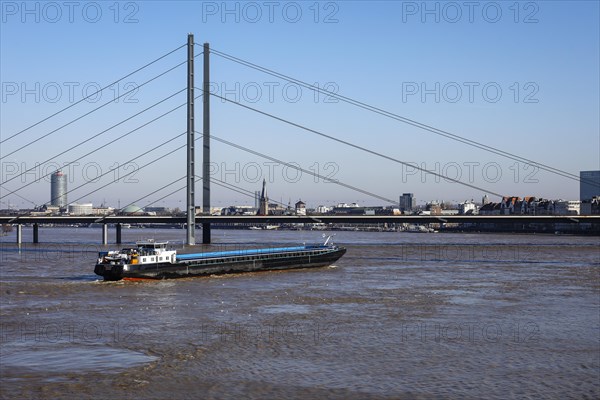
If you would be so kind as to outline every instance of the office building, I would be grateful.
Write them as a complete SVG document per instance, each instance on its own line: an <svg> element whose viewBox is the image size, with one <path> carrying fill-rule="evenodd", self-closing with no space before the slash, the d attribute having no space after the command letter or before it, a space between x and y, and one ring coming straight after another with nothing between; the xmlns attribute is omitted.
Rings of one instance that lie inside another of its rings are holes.
<svg viewBox="0 0 600 400"><path fill-rule="evenodd" d="M591 171L580 171L580 201L588 201L595 197L600 196L600 170L593 170Z"/></svg>
<svg viewBox="0 0 600 400"><path fill-rule="evenodd" d="M400 195L399 207L401 212L409 213L413 211L416 207L416 200L413 193L403 193L401 197Z"/></svg>
<svg viewBox="0 0 600 400"><path fill-rule="evenodd" d="M60 170L58 170L51 175L51 196L50 205L57 206L62 208L67 207L67 175L63 174Z"/></svg>

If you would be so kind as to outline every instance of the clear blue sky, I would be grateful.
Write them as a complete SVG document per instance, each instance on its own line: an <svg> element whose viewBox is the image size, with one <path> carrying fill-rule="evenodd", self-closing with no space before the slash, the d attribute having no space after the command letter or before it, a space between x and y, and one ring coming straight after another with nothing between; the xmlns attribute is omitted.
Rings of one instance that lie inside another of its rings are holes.
<svg viewBox="0 0 600 400"><path fill-rule="evenodd" d="M599 86L599 5L598 1L484 2L202 2L24 2L2 1L1 5L0 60L2 89L1 132L2 140L81 99L84 91L108 84L187 42L187 33L194 33L196 43L209 42L213 48L312 84L316 83L345 96L477 142L571 173L600 168ZM578 199L579 182L433 134L289 84L282 80L211 55L211 81L218 94L379 153L465 181L481 189L449 183L406 166L331 141L217 99L212 99L212 134L277 159L301 166L389 199L396 199L404 192L413 192L419 201L480 199L485 193ZM184 48L103 92L98 100L80 104L0 145L3 183L1 194L31 184L16 193L39 205L50 200L49 178L38 179L52 170L102 147L63 170L68 173L70 190L108 171L104 176L68 194L71 201L125 205L185 175L185 150L179 151L96 193L86 194L184 144L184 136L143 157L128 161L186 130L185 107L112 144L106 143L185 102L184 92L96 138L89 138L185 87L187 74L184 66L14 154L7 155L186 59ZM355 201L365 205L388 204L381 200L327 182L215 141L212 151L214 177L251 191L260 189L262 178L267 178L270 198L287 203L301 199L311 206ZM254 204L251 198L213 185L213 205ZM181 207L185 202L184 190L155 204ZM138 203L142 206L183 185L182 181ZM0 200L24 208L32 205L14 194ZM196 86L201 86L202 57L196 59ZM200 98L196 110L196 130L202 132ZM81 141L83 145L57 158L52 157ZM197 174L201 174L201 144L197 148ZM201 182L197 184L197 204L201 203ZM11 179L30 168L27 174ZM35 165L51 159L51 164Z"/></svg>

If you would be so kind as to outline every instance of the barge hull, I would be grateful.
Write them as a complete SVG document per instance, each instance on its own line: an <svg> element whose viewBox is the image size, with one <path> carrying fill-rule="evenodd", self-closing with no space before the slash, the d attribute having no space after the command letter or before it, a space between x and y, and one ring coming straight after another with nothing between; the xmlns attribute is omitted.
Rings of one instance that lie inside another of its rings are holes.
<svg viewBox="0 0 600 400"><path fill-rule="evenodd" d="M346 253L346 248L339 248L333 251L316 255L302 255L291 257L260 259L241 261L236 260L211 263L207 263L201 260L191 260L181 261L176 264L162 263L139 265L126 264L124 265L96 264L95 273L104 277L104 280L111 281L120 280L124 278L165 279L179 278L236 273L296 269L325 267L336 261Z"/></svg>

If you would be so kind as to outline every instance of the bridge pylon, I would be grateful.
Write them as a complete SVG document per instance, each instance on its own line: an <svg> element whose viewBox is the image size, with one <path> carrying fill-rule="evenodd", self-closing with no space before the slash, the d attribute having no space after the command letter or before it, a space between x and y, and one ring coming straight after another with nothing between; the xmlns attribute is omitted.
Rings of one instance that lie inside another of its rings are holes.
<svg viewBox="0 0 600 400"><path fill-rule="evenodd" d="M211 211L210 200L210 87L209 60L210 50L208 42L203 44L203 60L204 64L203 77L203 175L203 215L210 215ZM211 224L205 221L202 225L203 244L211 244Z"/></svg>
<svg viewBox="0 0 600 400"><path fill-rule="evenodd" d="M195 179L195 148L194 144L195 140L194 136L194 41L193 34L188 34L187 51L188 56L187 61L187 151L187 181L186 185L187 189L186 214L187 212L186 245L195 245L195 191L194 187Z"/></svg>

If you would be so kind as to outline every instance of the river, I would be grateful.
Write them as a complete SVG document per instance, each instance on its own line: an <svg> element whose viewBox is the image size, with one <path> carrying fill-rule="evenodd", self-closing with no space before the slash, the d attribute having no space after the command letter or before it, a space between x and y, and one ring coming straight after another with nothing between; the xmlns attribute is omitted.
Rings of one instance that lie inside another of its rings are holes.
<svg viewBox="0 0 600 400"><path fill-rule="evenodd" d="M14 232L0 239L0 394L2 399L104 399L113 398L174 399L207 398L303 399L554 398L600 398L600 237L541 235L367 232L337 232L334 241L349 250L333 267L144 282L103 282L92 272L98 251L117 247L100 245L100 228L40 228L40 244L15 245ZM322 241L321 233L308 231L214 230L212 246L198 246L199 250L223 250ZM184 230L123 229L124 243L148 238L184 240ZM32 230L24 228L24 238L30 239Z"/></svg>

